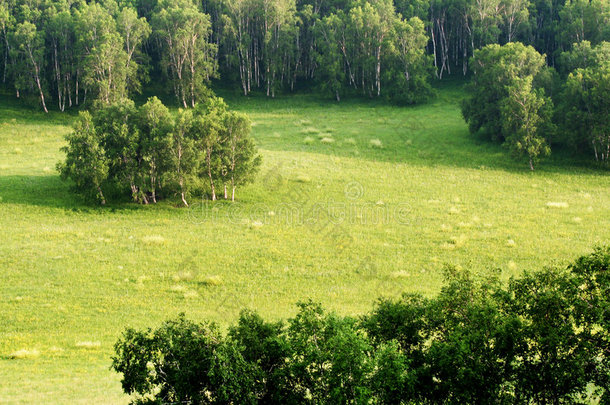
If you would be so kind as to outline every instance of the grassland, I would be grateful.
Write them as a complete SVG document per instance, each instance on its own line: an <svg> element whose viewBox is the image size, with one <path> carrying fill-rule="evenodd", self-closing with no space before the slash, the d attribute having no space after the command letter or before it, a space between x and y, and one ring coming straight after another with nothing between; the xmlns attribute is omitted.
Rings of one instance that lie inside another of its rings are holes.
<svg viewBox="0 0 610 405"><path fill-rule="evenodd" d="M311 96L282 97L272 100L259 97L243 98L227 94L230 106L248 113L265 163L255 183L239 190L237 204L195 202L190 209L175 208L173 201L145 207L125 203L102 208L90 207L69 192L54 170L72 117L53 113L48 116L23 108L6 97L0 98L0 395L0 403L124 403L118 376L109 370L112 345L125 327L153 326L183 311L192 319L210 319L224 325L234 320L242 307L256 308L266 317L275 319L292 315L295 301L311 298L342 314L357 314L369 309L376 297L397 295L404 291L434 294L441 287L444 264L468 267L478 273L498 272L504 278L549 265L563 265L598 244L610 241L610 176L606 173L566 156L556 155L531 174L523 163L511 161L500 146L478 141L469 135L459 113L460 84L443 87L438 98L429 105L405 108L364 101L333 103Z"/></svg>

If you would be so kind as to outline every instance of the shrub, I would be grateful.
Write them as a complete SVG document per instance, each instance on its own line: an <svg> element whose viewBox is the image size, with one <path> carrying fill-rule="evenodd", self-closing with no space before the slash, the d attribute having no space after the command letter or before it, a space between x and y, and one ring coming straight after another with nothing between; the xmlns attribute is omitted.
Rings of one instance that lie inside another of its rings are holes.
<svg viewBox="0 0 610 405"><path fill-rule="evenodd" d="M297 315L286 322L267 322L254 312L244 311L236 324L223 336L213 324L189 322L182 316L166 323L156 331L127 330L115 346L114 369L123 374L122 384L125 392L138 394L135 402L235 403L296 404L374 403L381 404L418 403L576 403L597 395L602 404L609 402L610 350L610 251L610 247L597 249L590 255L581 257L567 269L548 269L535 273L527 273L503 286L496 277L478 278L463 270L448 267L446 284L436 298L426 299L418 295L405 295L397 300L379 300L372 312L357 320L328 313L318 304L312 302L300 303Z"/></svg>

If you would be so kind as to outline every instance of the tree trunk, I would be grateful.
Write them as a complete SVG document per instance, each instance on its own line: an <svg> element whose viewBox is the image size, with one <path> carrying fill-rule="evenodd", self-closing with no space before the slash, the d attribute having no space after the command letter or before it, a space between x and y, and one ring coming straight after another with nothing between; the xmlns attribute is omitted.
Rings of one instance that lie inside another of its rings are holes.
<svg viewBox="0 0 610 405"><path fill-rule="evenodd" d="M6 49L5 50L4 66L3 75L3 83L6 83L6 77L8 64L8 60L10 48L6 29L3 29L3 37L4 35Z"/></svg>
<svg viewBox="0 0 610 405"><path fill-rule="evenodd" d="M236 188L233 174L231 177L231 184L232 192L231 201L234 202L235 200L235 192Z"/></svg>
<svg viewBox="0 0 610 405"><path fill-rule="evenodd" d="M529 158L529 166L531 171L535 171L534 170L533 160L531 156Z"/></svg>
<svg viewBox="0 0 610 405"><path fill-rule="evenodd" d="M150 182L151 180L151 194L152 202L156 204L157 203L156 196L156 190L155 185L156 181L154 176L151 176Z"/></svg>
<svg viewBox="0 0 610 405"><path fill-rule="evenodd" d="M211 156L211 151L208 151L207 161L208 167L208 174L210 182L212 197L212 201L215 201L216 199L215 187L212 174L211 171L211 160L210 162Z"/></svg>
<svg viewBox="0 0 610 405"><path fill-rule="evenodd" d="M48 110L46 106L45 101L44 95L42 90L38 73L37 71L36 76L36 80L37 84L41 99L42 106L45 113L48 113Z"/></svg>
<svg viewBox="0 0 610 405"><path fill-rule="evenodd" d="M34 59L32 51L30 47L27 48L30 60L34 69L35 79L39 92L43 109L45 113L49 113L48 112L45 101L44 94L42 90L40 79L40 73L38 65Z"/></svg>
<svg viewBox="0 0 610 405"><path fill-rule="evenodd" d="M79 105L79 71L77 68L76 72L76 76L75 91L75 104L78 105Z"/></svg>
<svg viewBox="0 0 610 405"><path fill-rule="evenodd" d="M98 185L97 187L99 195L101 201L101 205L105 205L106 203L105 198L103 194L100 186Z"/></svg>
<svg viewBox="0 0 610 405"><path fill-rule="evenodd" d="M58 101L60 111L64 112L64 107L65 103L66 102L62 103L62 95L61 74L59 66L58 58L57 45L55 41L53 41L54 59L55 74L57 83Z"/></svg>

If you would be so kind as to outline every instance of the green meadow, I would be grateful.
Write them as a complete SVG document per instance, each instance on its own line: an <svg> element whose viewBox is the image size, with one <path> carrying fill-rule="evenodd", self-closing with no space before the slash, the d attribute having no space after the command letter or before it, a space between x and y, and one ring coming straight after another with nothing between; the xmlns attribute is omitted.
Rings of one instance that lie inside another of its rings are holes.
<svg viewBox="0 0 610 405"><path fill-rule="evenodd" d="M54 165L63 158L61 148L74 116L56 113L46 115L20 105L7 95L0 98L0 403L125 403L129 399L122 394L118 375L109 370L114 344L125 327L153 327L183 311L190 319L211 320L224 326L235 320L241 308L257 309L265 318L278 319L295 314L295 302L310 298L339 313L357 315L370 309L376 298L415 291L430 296L440 291L445 265L461 266L481 275L495 273L504 279L547 266L562 266L610 239L610 173L559 151L531 173L525 162L513 161L503 147L471 137L460 114L461 83L448 83L429 105L402 107L365 100L347 100L338 104L312 95L284 96L272 99L224 94L230 106L249 115L264 164L254 183L238 190L235 204L191 198L191 208L181 208L177 200L167 199L152 207L119 202L102 208L86 204L59 178Z"/></svg>

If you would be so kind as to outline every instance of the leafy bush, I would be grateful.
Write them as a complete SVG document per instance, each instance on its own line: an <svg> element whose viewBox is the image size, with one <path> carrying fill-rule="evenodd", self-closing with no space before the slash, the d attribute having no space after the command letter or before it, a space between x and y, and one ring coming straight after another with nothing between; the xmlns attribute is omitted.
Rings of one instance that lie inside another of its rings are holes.
<svg viewBox="0 0 610 405"><path fill-rule="evenodd" d="M430 299L410 294L394 300L380 300L371 313L357 319L328 313L318 304L311 302L300 303L297 315L286 322L267 322L254 312L245 311L224 337L213 324L189 322L182 316L166 323L156 331L127 330L115 346L114 369L123 374L123 390L129 394L137 393L136 402L162 403L171 402L228 404L237 403L293 404L298 403L334 404L361 403L395 404L404 403L576 403L596 395L603 404L609 402L610 349L610 246L580 258L567 269L548 269L535 273L527 273L503 286L495 276L480 279L465 271L449 268L445 285L437 297Z"/></svg>

